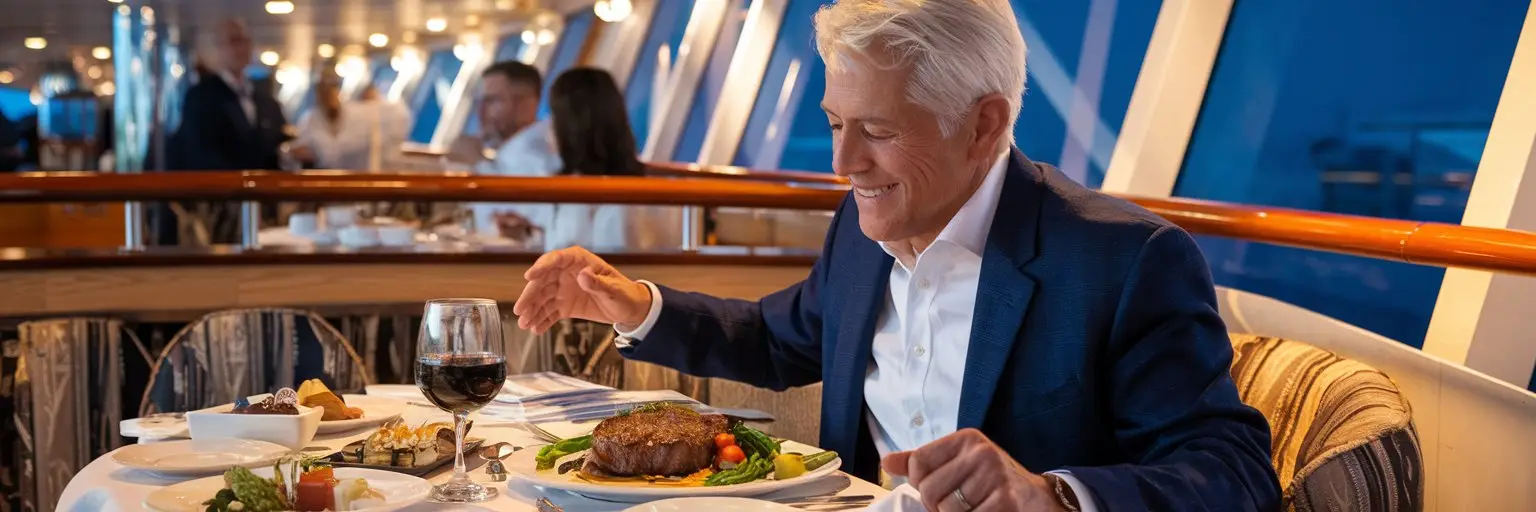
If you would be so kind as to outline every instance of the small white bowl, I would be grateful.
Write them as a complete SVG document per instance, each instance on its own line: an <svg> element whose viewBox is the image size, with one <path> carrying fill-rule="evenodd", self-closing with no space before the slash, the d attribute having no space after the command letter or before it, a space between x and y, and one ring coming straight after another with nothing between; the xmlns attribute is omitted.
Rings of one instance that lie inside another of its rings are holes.
<svg viewBox="0 0 1536 512"><path fill-rule="evenodd" d="M376 228L368 226L351 226L343 228L337 233L340 244L347 247L372 247L379 244L379 234Z"/></svg>
<svg viewBox="0 0 1536 512"><path fill-rule="evenodd" d="M186 413L186 417L192 439L243 439L265 441L297 450L305 448L316 435L323 415L324 409L296 406L301 414L295 415L261 414L231 414L235 404L226 404L210 408Z"/></svg>
<svg viewBox="0 0 1536 512"><path fill-rule="evenodd" d="M378 240L382 245L394 247L411 246L415 244L416 229L412 226L406 225L381 225L376 228Z"/></svg>
<svg viewBox="0 0 1536 512"><path fill-rule="evenodd" d="M327 206L321 208L320 216L327 227L334 228L340 228L352 226L358 223L358 214L357 207L348 205L340 206Z"/></svg>
<svg viewBox="0 0 1536 512"><path fill-rule="evenodd" d="M311 213L295 213L289 216L288 224L288 228L291 233L298 236L309 236L319 231L319 223L317 214Z"/></svg>

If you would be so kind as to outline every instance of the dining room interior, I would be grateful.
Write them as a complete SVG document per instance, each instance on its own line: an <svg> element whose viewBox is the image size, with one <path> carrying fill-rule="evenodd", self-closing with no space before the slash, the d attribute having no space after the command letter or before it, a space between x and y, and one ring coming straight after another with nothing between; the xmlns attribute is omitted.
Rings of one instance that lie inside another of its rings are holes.
<svg viewBox="0 0 1536 512"><path fill-rule="evenodd" d="M877 371L890 371L878 345L907 295L887 293L866 304L839 284L880 271L879 289L910 265L884 241L854 265L839 239L867 242L880 193L849 162L849 130L835 113L839 75L816 32L833 6L862 0L0 0L0 510L988 510L986 503L957 495L937 508L918 494L917 476L891 475L879 401L865 401ZM1409 0L1395 4L1251 0L865 2L868 6L983 5L1011 20L1027 48L1027 75L998 165L1053 165L1048 172L1082 191L1183 233L1196 260L1200 312L1222 332L1220 381L1269 426L1266 465L1284 510L1536 510L1536 7L1524 0ZM968 386L974 366L1042 370L1071 385L986 390L989 401L1025 406L1002 413L927 415L935 431L967 424L997 438L997 426L1093 417L1151 382L1096 384L1096 374L1054 363L1020 366L1033 334L1123 337L1119 324L1138 308L1110 302L1102 308L1115 326L1080 328L1039 313L1053 278L1081 278L1076 271L986 283L1005 254L976 250L982 290L1038 289L1004 363L964 361ZM737 350L764 336L758 378L727 378L711 364L736 352L690 352L658 365L639 334L654 328ZM606 264L652 309L634 324L616 314L536 306L541 295L597 294ZM1023 472L1087 498L1061 501L1062 510L1112 510L1118 502L1090 479L1059 484L1061 469L1014 462ZM736 309L667 310L699 295L757 306L751 319L722 314ZM550 285L549 271L581 246L585 273ZM1004 292L971 296L976 315L1017 304ZM1039 211L1028 195L1002 196L998 212ZM1094 430L1040 442L1042 452L1087 442ZM775 341L828 331L820 352ZM1108 244L1073 257L1085 266L1108 266ZM1131 435L1098 445L1118 456L1140 449ZM1143 292L1157 302L1181 292L1170 280ZM1153 260L1169 266L1130 272L1179 273L1187 257ZM767 313L788 292L796 315ZM1173 510L1241 509L1174 503ZM788 378L804 365L816 382Z"/></svg>

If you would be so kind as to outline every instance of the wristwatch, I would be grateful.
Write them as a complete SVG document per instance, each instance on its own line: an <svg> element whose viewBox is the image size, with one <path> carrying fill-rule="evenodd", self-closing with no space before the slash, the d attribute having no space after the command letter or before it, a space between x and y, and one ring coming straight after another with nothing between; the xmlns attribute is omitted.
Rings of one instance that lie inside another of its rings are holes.
<svg viewBox="0 0 1536 512"><path fill-rule="evenodd" d="M1058 504L1069 512L1081 512L1082 508L1079 499L1072 487L1062 478L1058 475L1046 472L1043 476L1046 480L1051 488Z"/></svg>

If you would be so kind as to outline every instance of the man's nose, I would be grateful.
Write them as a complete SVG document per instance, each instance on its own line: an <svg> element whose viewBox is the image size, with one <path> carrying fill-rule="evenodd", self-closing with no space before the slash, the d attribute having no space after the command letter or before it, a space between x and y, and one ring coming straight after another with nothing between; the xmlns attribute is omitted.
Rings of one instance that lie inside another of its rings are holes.
<svg viewBox="0 0 1536 512"><path fill-rule="evenodd" d="M867 145L858 137L835 135L833 139L833 170L836 175L845 176L861 173L871 168L871 161L869 157Z"/></svg>

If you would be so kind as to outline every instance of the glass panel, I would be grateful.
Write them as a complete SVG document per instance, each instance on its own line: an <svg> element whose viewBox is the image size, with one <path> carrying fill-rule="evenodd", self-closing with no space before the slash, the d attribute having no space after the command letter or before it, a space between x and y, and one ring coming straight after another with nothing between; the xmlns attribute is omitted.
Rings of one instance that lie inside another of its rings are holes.
<svg viewBox="0 0 1536 512"><path fill-rule="evenodd" d="M415 122L410 134L410 141L420 143L430 143L437 124L442 114L441 108L462 65L462 61L452 54L452 50L446 48L432 52L420 84L417 88L415 100Z"/></svg>
<svg viewBox="0 0 1536 512"><path fill-rule="evenodd" d="M375 59L372 63L372 77L369 81L382 97L387 95L392 87L394 82L398 76L398 72L392 67L389 56L385 56Z"/></svg>
<svg viewBox="0 0 1536 512"><path fill-rule="evenodd" d="M820 7L829 3L822 0L792 0L789 4L751 114L732 164L757 169L786 169L831 172L832 149L830 128L819 105L825 88L824 66L815 48L813 26L809 23L795 20L809 20Z"/></svg>
<svg viewBox="0 0 1536 512"><path fill-rule="evenodd" d="M1016 145L1032 159L1059 166L1063 172L1086 185L1097 188L1103 180L1162 1L1132 2L1101 0L1063 2L1056 0L1012 0L1028 49L1028 85L1019 118L1015 126Z"/></svg>
<svg viewBox="0 0 1536 512"><path fill-rule="evenodd" d="M732 0L734 9L727 11L704 72L694 93L688 116L672 160L682 162L696 161L713 116L713 111L721 96L724 81L734 55L737 42L747 16L750 0Z"/></svg>
<svg viewBox="0 0 1536 512"><path fill-rule="evenodd" d="M1419 220L1458 222L1528 6L1528 2L1442 2L1423 0L1393 3L1342 3L1309 0L1294 2L1236 2L1175 194L1187 197ZM1280 298L1416 346L1421 346L1443 273L1440 269L1240 242L1206 240L1218 283Z"/></svg>
<svg viewBox="0 0 1536 512"><path fill-rule="evenodd" d="M1160 2L1013 0L1012 4L1029 50L1029 86L1015 130L1018 146L1033 159L1061 166L1068 175L1096 188L1103 179L1160 7ZM810 23L784 23L734 164L752 167L831 171L831 135L819 106L824 89L824 65L816 55ZM785 20L808 20L824 0L793 0Z"/></svg>
<svg viewBox="0 0 1536 512"><path fill-rule="evenodd" d="M541 119L548 118L549 114L548 94L550 85L559 74L572 67L578 65L577 60L588 33L595 20L595 13L590 9L586 9L566 19L564 28L561 33L550 68L545 74L545 84L543 97L541 102L539 115Z"/></svg>
<svg viewBox="0 0 1536 512"><path fill-rule="evenodd" d="M629 117L638 143L643 147L647 141L650 128L651 105L658 100L653 95L661 92L652 90L656 76L660 50L664 47L669 51L669 62L675 62L678 48L681 43L692 9L692 2L684 0L659 0L647 36L639 53L635 67L631 75L625 91Z"/></svg>

